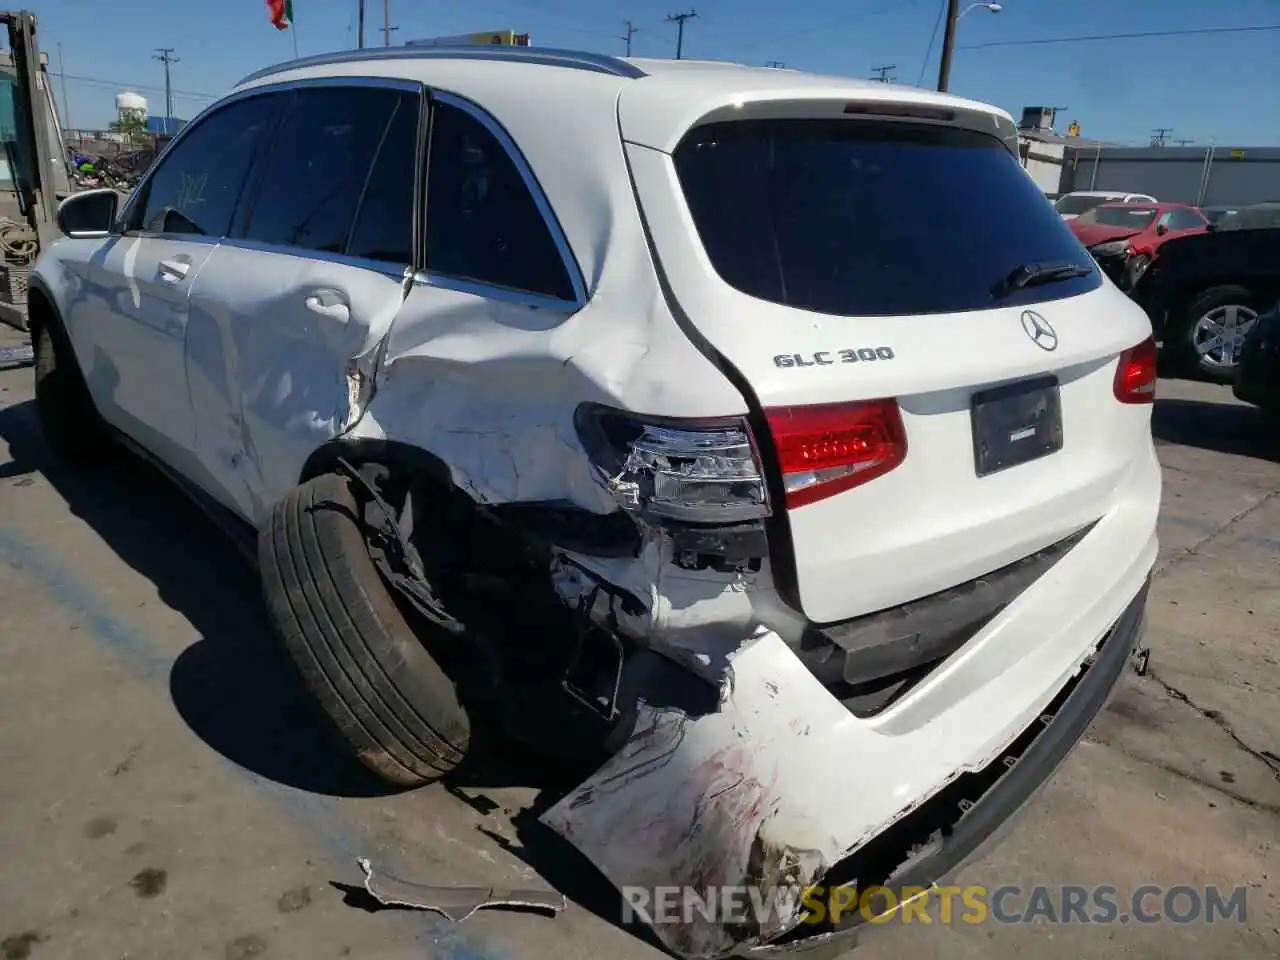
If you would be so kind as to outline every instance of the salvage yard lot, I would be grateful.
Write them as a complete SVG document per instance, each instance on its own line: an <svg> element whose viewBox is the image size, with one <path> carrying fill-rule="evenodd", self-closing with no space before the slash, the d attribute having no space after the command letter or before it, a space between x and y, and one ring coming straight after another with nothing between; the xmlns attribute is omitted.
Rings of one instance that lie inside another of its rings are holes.
<svg viewBox="0 0 1280 960"><path fill-rule="evenodd" d="M0 371L0 861L0 958L287 957L312 958L651 958L660 952L617 924L618 899L566 843L534 827L535 816L574 775L542 757L505 758L467 784L394 794L330 746L298 684L268 636L253 576L200 513L146 467L129 463L89 477L55 468L44 449L31 400L31 370ZM917 925L877 930L855 953L866 960L1013 957L1275 957L1280 946L1280 430L1217 386L1163 380L1154 420L1166 477L1161 552L1149 610L1150 674L1127 672L1117 697L1067 764L1002 844L956 881L984 885L1111 885L1127 892L1145 883L1248 888L1246 922L1208 925ZM561 917L486 910L460 925L415 912L368 909L356 860L365 855L380 869L421 883L560 888L571 900Z"/></svg>

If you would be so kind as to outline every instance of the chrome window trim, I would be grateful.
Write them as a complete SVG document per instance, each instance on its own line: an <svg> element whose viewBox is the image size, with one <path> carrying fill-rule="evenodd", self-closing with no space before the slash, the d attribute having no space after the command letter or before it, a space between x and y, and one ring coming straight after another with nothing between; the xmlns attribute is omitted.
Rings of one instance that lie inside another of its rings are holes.
<svg viewBox="0 0 1280 960"><path fill-rule="evenodd" d="M580 310L585 304L470 279L424 270L413 272L412 279L414 286L428 287L469 294L487 299L498 300L535 309L555 311L568 315Z"/></svg>
<svg viewBox="0 0 1280 960"><path fill-rule="evenodd" d="M513 139L496 119L476 103L459 95L433 88L430 92L431 101L458 109L472 117L492 134L515 166L534 202L558 252L574 293L572 301L527 291L521 291L488 282L433 271L430 264L423 260L424 269L419 273L433 285L453 287L443 281L447 280L468 286L471 292L480 288L491 290L495 297L510 299L514 296L537 301L537 305L555 304L562 309L567 306L577 310L586 305L588 298L584 276L560 224L530 166ZM430 153L427 155L427 207L430 203ZM423 255L425 259L425 221Z"/></svg>
<svg viewBox="0 0 1280 960"><path fill-rule="evenodd" d="M413 274L413 267L408 264L353 256L343 253L336 253L272 243L245 238L228 238L220 240L220 246L251 252L273 254L354 267L381 274L400 281Z"/></svg>

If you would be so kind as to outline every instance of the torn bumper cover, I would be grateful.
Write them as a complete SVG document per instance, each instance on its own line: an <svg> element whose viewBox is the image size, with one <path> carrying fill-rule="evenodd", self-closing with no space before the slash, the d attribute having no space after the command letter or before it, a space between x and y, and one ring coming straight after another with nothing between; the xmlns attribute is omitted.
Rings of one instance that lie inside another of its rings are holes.
<svg viewBox="0 0 1280 960"><path fill-rule="evenodd" d="M848 912L841 927L807 922L801 894L813 886L928 886L944 881L1025 804L1065 758L1109 695L1141 633L1155 540L1145 546L1125 573L1105 584L1089 573L1093 550L1106 547L1087 538L1069 567L1079 576L1046 577L903 700L873 719L858 719L828 693L779 636L770 633L733 654L718 709L700 716L643 705L632 737L607 764L541 818L588 857L646 920L657 898L676 898L654 930L667 947L683 957L761 956L799 950L834 954L853 946L861 911ZM716 908L728 890L745 892L747 923ZM1084 595L1098 598L1083 609L1071 598Z"/></svg>

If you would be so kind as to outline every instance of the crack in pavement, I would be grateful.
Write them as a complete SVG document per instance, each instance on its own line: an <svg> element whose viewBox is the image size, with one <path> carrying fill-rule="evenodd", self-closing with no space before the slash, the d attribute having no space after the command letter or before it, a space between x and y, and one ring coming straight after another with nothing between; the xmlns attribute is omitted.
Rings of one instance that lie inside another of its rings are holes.
<svg viewBox="0 0 1280 960"><path fill-rule="evenodd" d="M1152 573L1153 579L1162 575L1187 558L1197 556L1200 550L1209 543L1218 538L1245 517L1280 496L1280 488L1271 490L1254 503L1240 510L1211 532L1156 565Z"/></svg>
<svg viewBox="0 0 1280 960"><path fill-rule="evenodd" d="M1185 692L1162 679L1155 671L1148 667L1145 674L1155 681L1174 700L1186 705L1227 734L1240 750L1264 764L1276 779L1280 782L1280 757L1270 751L1256 749L1244 741L1219 711L1201 707ZM1240 510L1215 529L1156 566L1152 573L1153 580L1188 558L1197 556L1202 548L1228 531L1242 519L1280 496L1280 488L1271 490L1254 503ZM1276 807L1246 800L1213 784L1203 784L1242 802L1276 812L1280 812ZM1203 782L1178 771L1170 771L1198 783Z"/></svg>
<svg viewBox="0 0 1280 960"><path fill-rule="evenodd" d="M1127 758L1156 768L1191 783L1221 795L1252 809L1258 810L1276 816L1280 816L1280 804L1275 804L1251 798L1209 779L1197 776L1168 762L1134 752L1112 742L1091 736L1085 736L1087 741L1115 752Z"/></svg>
<svg viewBox="0 0 1280 960"><path fill-rule="evenodd" d="M1259 750L1249 745L1236 733L1230 722L1225 719L1219 711L1202 707L1196 703L1184 692L1166 681L1149 669L1147 675L1162 687L1171 698L1185 704L1226 733L1239 748L1265 765L1280 782L1280 760L1269 751Z"/></svg>

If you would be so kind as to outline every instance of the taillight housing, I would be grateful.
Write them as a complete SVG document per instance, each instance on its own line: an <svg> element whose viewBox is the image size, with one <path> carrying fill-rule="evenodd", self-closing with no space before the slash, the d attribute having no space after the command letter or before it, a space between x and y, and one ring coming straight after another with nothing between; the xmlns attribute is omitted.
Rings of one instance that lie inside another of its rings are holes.
<svg viewBox="0 0 1280 960"><path fill-rule="evenodd" d="M847 403L782 407L764 410L782 473L787 507L797 508L846 491L891 471L905 460L907 440L899 406L894 399Z"/></svg>
<svg viewBox="0 0 1280 960"><path fill-rule="evenodd" d="M658 523L665 520L694 524L733 524L764 519L770 515L769 498L760 460L746 421L740 417L705 420L678 420L643 417L588 403L578 409L574 423L589 457L606 476L615 498L626 509Z"/></svg>
<svg viewBox="0 0 1280 960"><path fill-rule="evenodd" d="M1150 337L1139 344L1120 353L1114 380L1114 395L1119 402L1127 404L1152 404L1156 396L1158 351L1154 337Z"/></svg>

